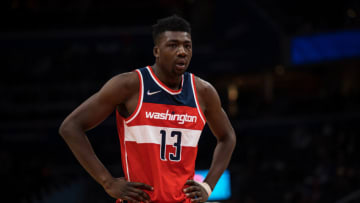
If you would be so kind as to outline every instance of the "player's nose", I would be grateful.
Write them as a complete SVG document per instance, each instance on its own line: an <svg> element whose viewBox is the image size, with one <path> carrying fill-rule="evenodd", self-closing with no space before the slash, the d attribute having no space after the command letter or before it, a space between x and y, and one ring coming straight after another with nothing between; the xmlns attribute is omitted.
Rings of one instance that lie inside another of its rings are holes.
<svg viewBox="0 0 360 203"><path fill-rule="evenodd" d="M180 56L186 56L187 53L186 52L184 46L179 46L178 50L177 51L177 55Z"/></svg>

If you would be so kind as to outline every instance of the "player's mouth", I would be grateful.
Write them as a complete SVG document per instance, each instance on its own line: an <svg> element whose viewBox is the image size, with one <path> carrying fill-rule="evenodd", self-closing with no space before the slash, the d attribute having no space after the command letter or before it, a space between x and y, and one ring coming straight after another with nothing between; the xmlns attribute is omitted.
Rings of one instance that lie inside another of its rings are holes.
<svg viewBox="0 0 360 203"><path fill-rule="evenodd" d="M186 69L186 64L187 66L186 60L182 59L178 60L177 60L175 64L176 69L182 71Z"/></svg>
<svg viewBox="0 0 360 203"><path fill-rule="evenodd" d="M186 68L186 64L184 63L176 63L176 68L179 69L185 69Z"/></svg>

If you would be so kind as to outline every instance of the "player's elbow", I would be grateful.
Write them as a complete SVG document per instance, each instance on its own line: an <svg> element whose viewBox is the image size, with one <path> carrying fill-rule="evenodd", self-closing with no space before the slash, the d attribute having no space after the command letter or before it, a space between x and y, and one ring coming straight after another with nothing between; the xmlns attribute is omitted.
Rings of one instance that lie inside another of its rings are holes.
<svg viewBox="0 0 360 203"><path fill-rule="evenodd" d="M235 132L231 132L233 133L229 133L228 137L228 141L227 141L229 148L231 148L233 150L235 149L236 143L236 137Z"/></svg>
<svg viewBox="0 0 360 203"><path fill-rule="evenodd" d="M218 139L218 144L221 144L226 146L226 149L230 149L228 150L233 151L236 145L236 136L234 131L231 131L226 133L222 136L217 137Z"/></svg>
<svg viewBox="0 0 360 203"><path fill-rule="evenodd" d="M72 121L66 120L64 120L60 126L58 130L59 135L64 138L69 137L67 136L71 135L71 133L73 130L73 126L71 122Z"/></svg>
<svg viewBox="0 0 360 203"><path fill-rule="evenodd" d="M58 130L59 135L63 137L64 136L67 134L68 130L68 126L64 121L60 126Z"/></svg>
<svg viewBox="0 0 360 203"><path fill-rule="evenodd" d="M226 148L232 151L235 149L236 143L236 136L234 131L232 129L230 132L226 133L226 135L222 137L221 142L223 142L226 146Z"/></svg>

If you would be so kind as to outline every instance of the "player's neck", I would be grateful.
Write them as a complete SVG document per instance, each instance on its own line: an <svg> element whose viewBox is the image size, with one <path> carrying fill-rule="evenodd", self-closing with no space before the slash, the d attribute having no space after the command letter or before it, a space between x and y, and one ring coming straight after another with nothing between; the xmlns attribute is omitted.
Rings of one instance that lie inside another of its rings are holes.
<svg viewBox="0 0 360 203"><path fill-rule="evenodd" d="M151 67L152 69L158 79L164 84L168 87L174 90L178 90L181 88L182 76L183 75L178 76L174 76L170 74L167 74L163 71L155 64L152 66Z"/></svg>

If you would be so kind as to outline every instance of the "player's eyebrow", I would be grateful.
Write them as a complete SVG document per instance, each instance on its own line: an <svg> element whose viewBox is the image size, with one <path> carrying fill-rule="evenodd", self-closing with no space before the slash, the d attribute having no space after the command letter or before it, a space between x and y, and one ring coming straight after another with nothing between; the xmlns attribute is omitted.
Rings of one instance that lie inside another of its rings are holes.
<svg viewBox="0 0 360 203"><path fill-rule="evenodd" d="M190 43L192 42L189 40L185 40L183 41L175 39L171 39L166 42L177 42L175 43L179 42Z"/></svg>

